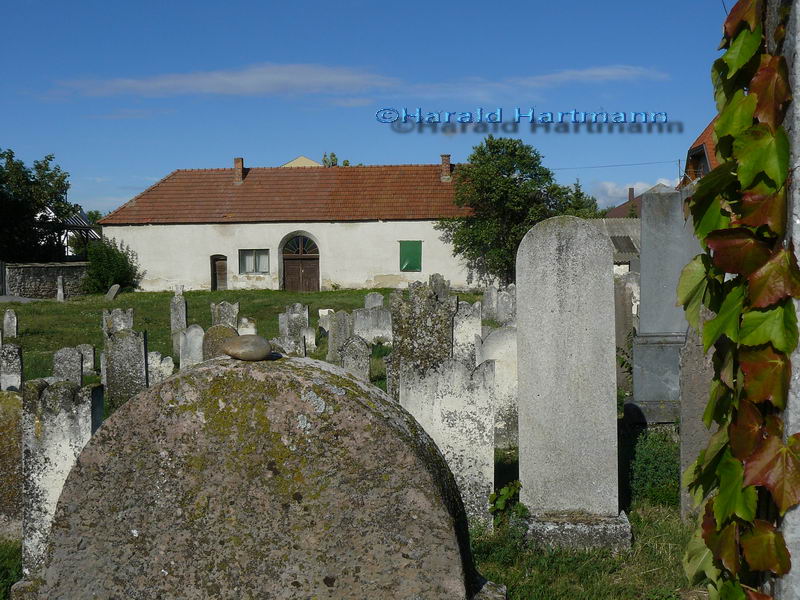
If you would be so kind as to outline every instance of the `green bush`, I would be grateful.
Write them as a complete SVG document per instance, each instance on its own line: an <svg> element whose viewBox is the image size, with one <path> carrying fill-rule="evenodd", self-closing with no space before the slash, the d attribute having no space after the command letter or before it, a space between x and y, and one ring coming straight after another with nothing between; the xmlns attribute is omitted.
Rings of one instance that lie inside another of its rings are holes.
<svg viewBox="0 0 800 600"><path fill-rule="evenodd" d="M11 586L22 578L21 557L21 542L15 541L0 539L0 600L5 600L9 597L9 593Z"/></svg>
<svg viewBox="0 0 800 600"><path fill-rule="evenodd" d="M631 486L632 498L634 502L648 501L654 504L665 506L679 506L680 480L680 447L669 427L649 430L641 434L636 442L631 469Z"/></svg>
<svg viewBox="0 0 800 600"><path fill-rule="evenodd" d="M114 284L120 285L122 291L131 291L137 288L144 273L140 271L136 253L123 244L118 245L115 241L105 238L90 245L88 249L88 256L89 264L86 277L83 282L83 290L88 293L104 293Z"/></svg>

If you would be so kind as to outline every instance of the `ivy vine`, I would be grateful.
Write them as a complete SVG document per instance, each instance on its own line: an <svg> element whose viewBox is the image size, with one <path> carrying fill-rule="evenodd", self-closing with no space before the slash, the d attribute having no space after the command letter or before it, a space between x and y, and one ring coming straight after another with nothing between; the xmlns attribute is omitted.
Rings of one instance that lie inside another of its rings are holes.
<svg viewBox="0 0 800 600"><path fill-rule="evenodd" d="M701 179L687 203L697 237L705 250L682 269L677 296L692 327L701 326L705 352L713 347L714 377L703 419L706 427L718 426L708 445L684 474L684 484L701 507L699 526L687 549L684 566L692 583L706 582L711 600L768 600L764 584L772 576L782 576L790 570L791 558L779 528L781 517L800 501L800 433L785 437L782 413L786 405L791 371L790 355L798 343L797 317L792 299L800 297L800 273L793 248L786 235L789 168L789 142L782 123L791 96L786 64L781 54L789 8L783 8L773 38L776 54L768 53L765 1L740 0L731 10L724 24L723 55L711 67L718 114L713 127L719 166ZM715 315L700 325L702 305Z"/></svg>

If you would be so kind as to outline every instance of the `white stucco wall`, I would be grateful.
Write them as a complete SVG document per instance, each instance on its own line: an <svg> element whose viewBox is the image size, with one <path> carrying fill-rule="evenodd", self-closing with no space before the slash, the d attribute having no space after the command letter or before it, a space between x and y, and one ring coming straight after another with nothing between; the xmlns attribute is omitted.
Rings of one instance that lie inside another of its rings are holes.
<svg viewBox="0 0 800 600"><path fill-rule="evenodd" d="M410 281L427 280L430 274L441 273L456 288L467 287L467 271L461 262L453 257L451 247L440 240L440 233L434 229L435 221L392 221L381 222L213 224L183 225L103 226L103 235L124 243L137 253L141 268L146 272L140 288L147 291L168 290L179 284L190 290L209 289L211 281L210 256L226 255L228 268L228 289L281 289L282 263L280 251L283 243L296 234L307 235L319 245L321 289L330 289L333 283L343 288L404 287ZM266 275L238 275L238 249L268 249L270 254L270 272ZM400 240L422 240L422 272L401 272L399 266L399 244Z"/></svg>

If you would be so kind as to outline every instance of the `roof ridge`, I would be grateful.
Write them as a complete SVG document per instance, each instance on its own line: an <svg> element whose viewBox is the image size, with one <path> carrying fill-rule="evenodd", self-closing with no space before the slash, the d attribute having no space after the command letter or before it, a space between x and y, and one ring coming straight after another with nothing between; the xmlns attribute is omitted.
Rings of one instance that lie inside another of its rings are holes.
<svg viewBox="0 0 800 600"><path fill-rule="evenodd" d="M291 167L276 166L260 167L245 167L246 170L278 170L290 172L289 168L295 171L309 169L328 169L337 168L358 169L362 168L365 169L395 167L441 167L440 163L413 163L411 164L361 165L350 165L346 167L341 165L331 167L327 167L322 165L316 166L312 165ZM233 171L235 167L226 167L222 168L189 168L175 169L172 173L181 172L227 171ZM454 165L459 163L453 163Z"/></svg>

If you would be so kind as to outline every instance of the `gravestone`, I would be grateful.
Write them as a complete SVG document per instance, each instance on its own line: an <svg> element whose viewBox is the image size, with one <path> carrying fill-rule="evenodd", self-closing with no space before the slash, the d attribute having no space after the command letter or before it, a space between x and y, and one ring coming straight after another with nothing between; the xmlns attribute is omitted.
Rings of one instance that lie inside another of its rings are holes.
<svg viewBox="0 0 800 600"><path fill-rule="evenodd" d="M81 353L82 359L82 371L84 375L95 374L95 364L94 347L89 344L81 344L75 347Z"/></svg>
<svg viewBox="0 0 800 600"><path fill-rule="evenodd" d="M712 359L713 352L704 353L702 339L697 330L689 327L685 344L681 350L680 362L680 457L682 474L696 460L701 450L707 447L711 434L703 422L703 416L709 396L710 385L714 375ZM692 500L684 486L681 486L681 514L684 519L690 519L695 511ZM713 318L713 314L703 309L703 321Z"/></svg>
<svg viewBox="0 0 800 600"><path fill-rule="evenodd" d="M100 373L101 383L103 386L107 386L107 363L106 361L105 352L101 351L100 356Z"/></svg>
<svg viewBox="0 0 800 600"><path fill-rule="evenodd" d="M482 300L482 313L484 318L491 320L496 320L497 314L498 290L496 286L490 284L485 288Z"/></svg>
<svg viewBox="0 0 800 600"><path fill-rule="evenodd" d="M365 297L364 308L368 309L375 308L382 308L384 304L384 297L382 294L375 292L369 292Z"/></svg>
<svg viewBox="0 0 800 600"><path fill-rule="evenodd" d="M125 310L118 308L109 311L104 309L102 315L102 328L105 336L107 337L114 333L125 330L132 330L134 321L134 312L132 308Z"/></svg>
<svg viewBox="0 0 800 600"><path fill-rule="evenodd" d="M369 382L370 368L371 348L367 341L356 335L345 341L340 351L343 368L348 371L361 380Z"/></svg>
<svg viewBox="0 0 800 600"><path fill-rule="evenodd" d="M315 352L317 348L316 343L316 332L314 328L310 327L304 327L302 330L302 335L304 339L305 351L306 354L310 353Z"/></svg>
<svg viewBox="0 0 800 600"><path fill-rule="evenodd" d="M629 394L633 393L631 372L632 346L636 327L635 312L638 308L639 286L639 274L635 272L629 272L614 278L615 310L615 343L619 353L626 357L628 365L617 364L617 388Z"/></svg>
<svg viewBox="0 0 800 600"><path fill-rule="evenodd" d="M217 358L149 389L111 416L83 449L58 501L46 563L36 584L22 581L14 590L32 599L69 598L402 598L495 600L505 598L504 589L483 580L473 565L465 511L453 476L431 439L408 414L375 387L358 381L337 367L307 359L249 362ZM125 518L97 518L117 514Z"/></svg>
<svg viewBox="0 0 800 600"><path fill-rule="evenodd" d="M3 483L0 487L0 538L11 539L22 539L22 488L23 484L22 473L22 397L20 393L8 391L0 391L0 479Z"/></svg>
<svg viewBox="0 0 800 600"><path fill-rule="evenodd" d="M56 504L65 481L78 455L92 435L92 416L93 386L81 388L73 382L61 381L49 385L42 380L34 380L25 383L23 398L23 422L22 426L23 462L23 542L22 553L23 575L27 578L34 578L41 570Z"/></svg>
<svg viewBox="0 0 800 600"><path fill-rule="evenodd" d="M186 328L180 335L179 353L180 369L185 370L203 361L203 345L204 331L201 326L194 324Z"/></svg>
<svg viewBox="0 0 800 600"><path fill-rule="evenodd" d="M79 386L82 386L83 368L83 357L80 351L76 348L62 348L54 353L53 358L53 367L52 372L54 377L59 380L70 381Z"/></svg>
<svg viewBox="0 0 800 600"><path fill-rule="evenodd" d="M0 391L21 391L22 387L22 375L23 371L22 352L21 348L17 345L5 343L0 348Z"/></svg>
<svg viewBox="0 0 800 600"><path fill-rule="evenodd" d="M63 302L65 298L64 293L64 289L63 276L59 275L57 278L57 282L56 289L57 287L56 297L57 302Z"/></svg>
<svg viewBox="0 0 800 600"><path fill-rule="evenodd" d="M508 291L504 290L498 293L496 315L496 321L502 324L508 324L514 322L516 316L515 303L514 297Z"/></svg>
<svg viewBox="0 0 800 600"><path fill-rule="evenodd" d="M456 360L449 359L423 373L408 365L404 365L399 382L401 404L436 442L455 477L468 514L472 518L485 522L489 520L488 499L494 488L494 364L489 361L476 368Z"/></svg>
<svg viewBox="0 0 800 600"><path fill-rule="evenodd" d="M12 309L6 309L4 314L3 329L3 334L6 339L12 338L16 338L18 334L18 324L16 312Z"/></svg>
<svg viewBox="0 0 800 600"><path fill-rule="evenodd" d="M473 304L465 302L459 302L457 311L454 317L453 328L453 358L471 366L477 365L476 342L480 343L482 328L482 306L480 301Z"/></svg>
<svg viewBox="0 0 800 600"><path fill-rule="evenodd" d="M328 335L328 349L326 357L326 361L333 364L341 365L341 349L346 340L354 335L354 328L353 317L346 311L336 311L331 317Z"/></svg>
<svg viewBox="0 0 800 600"><path fill-rule="evenodd" d="M352 312L353 326L353 333L363 338L368 342L373 344L380 343L392 344L392 330L391 313L388 309L381 307L370 308L356 309Z"/></svg>
<svg viewBox="0 0 800 600"><path fill-rule="evenodd" d="M226 301L223 301L217 304L211 302L212 325L226 325L235 329L238 321L239 303L230 303Z"/></svg>
<svg viewBox="0 0 800 600"><path fill-rule="evenodd" d="M684 218L683 203L690 190L676 191L665 186L657 187L643 194L641 212L641 298L639 310L639 326L633 347L633 375L634 401L642 410L648 423L673 423L679 420L679 354L685 341L687 324L682 307L677 306L676 289L681 270L701 249L694 235L692 221Z"/></svg>
<svg viewBox="0 0 800 600"><path fill-rule="evenodd" d="M318 309L318 327L322 330L327 334L330 328L330 321L332 316L335 311L332 309Z"/></svg>
<svg viewBox="0 0 800 600"><path fill-rule="evenodd" d="M202 345L202 356L204 361L213 358L224 355L222 347L224 343L228 338L238 336L237 329L226 325L219 324L211 326L205 333Z"/></svg>
<svg viewBox="0 0 800 600"><path fill-rule="evenodd" d="M120 284L115 284L110 287L105 296L106 301L113 301L117 296L120 290Z"/></svg>
<svg viewBox="0 0 800 600"><path fill-rule="evenodd" d="M170 323L171 333L175 333L181 331L187 327L187 303L184 296L176 291L175 295L170 300Z"/></svg>
<svg viewBox="0 0 800 600"><path fill-rule="evenodd" d="M111 334L106 340L105 352L106 370L106 391L109 407L114 411L138 393L147 388L148 383L147 374L147 345L145 332L136 332L130 329L125 329Z"/></svg>
<svg viewBox="0 0 800 600"><path fill-rule="evenodd" d="M171 356L162 356L160 352L153 351L148 353L147 357L148 371L148 385L151 387L159 383L170 376L174 373L174 363Z"/></svg>
<svg viewBox="0 0 800 600"><path fill-rule="evenodd" d="M525 235L518 249L516 268L520 302L517 313L519 422L519 471L522 484L520 499L531 512L529 538L544 545L577 547L604 546L617 550L630 547L630 525L619 511L614 326L613 259L611 240L586 220L564 215L540 222Z"/></svg>
<svg viewBox="0 0 800 600"><path fill-rule="evenodd" d="M239 335L257 335L257 329L255 320L251 318L245 317L240 317L237 329Z"/></svg>
<svg viewBox="0 0 800 600"><path fill-rule="evenodd" d="M519 440L518 433L518 393L517 332L515 327L506 326L491 331L480 344L477 351L477 365L489 360L494 361L495 403L495 447L503 449L518 447Z"/></svg>
<svg viewBox="0 0 800 600"><path fill-rule="evenodd" d="M429 276L429 285L440 302L445 302L448 300L450 291L450 282L444 278L440 273L435 273Z"/></svg>
<svg viewBox="0 0 800 600"><path fill-rule="evenodd" d="M306 344L304 330L309 327L308 312L308 307L300 303L285 306L285 312L278 315L280 337L275 340L276 345L284 350L285 353L303 357L308 350Z"/></svg>

